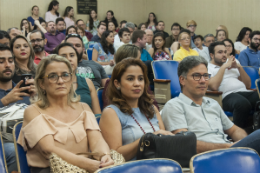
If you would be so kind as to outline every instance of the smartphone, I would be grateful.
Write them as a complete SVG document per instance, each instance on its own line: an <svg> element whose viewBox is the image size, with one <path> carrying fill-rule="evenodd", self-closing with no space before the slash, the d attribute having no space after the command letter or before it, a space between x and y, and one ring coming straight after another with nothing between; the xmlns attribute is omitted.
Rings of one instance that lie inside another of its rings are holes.
<svg viewBox="0 0 260 173"><path fill-rule="evenodd" d="M27 80L32 78L32 75L30 74L22 74L21 76L21 80L23 80L23 82L20 87L20 88L23 87L30 86L25 84L25 83ZM27 90L23 90L25 91L21 91L29 94L29 91Z"/></svg>

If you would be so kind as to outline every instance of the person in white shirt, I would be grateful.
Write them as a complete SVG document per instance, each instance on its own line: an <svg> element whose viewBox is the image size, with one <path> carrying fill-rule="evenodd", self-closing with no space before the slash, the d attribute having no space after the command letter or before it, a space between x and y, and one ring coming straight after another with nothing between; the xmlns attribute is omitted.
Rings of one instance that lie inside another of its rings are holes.
<svg viewBox="0 0 260 173"><path fill-rule="evenodd" d="M125 28L128 28L130 32L130 36L132 37L132 34L135 29L135 25L133 23L129 22L128 21L125 25ZM115 34L114 41L114 47L120 47L120 44L123 44L119 42L121 42L118 33L116 36ZM131 39L129 43L130 44L132 44Z"/></svg>
<svg viewBox="0 0 260 173"><path fill-rule="evenodd" d="M236 125L242 128L246 128L248 117L250 113L255 107L256 102L259 101L259 97L257 91L248 90L251 86L251 80L240 64L235 58L234 56L227 56L227 50L223 42L216 42L210 44L209 48L209 52L211 57L211 60L208 66L208 73L211 74L211 78L209 81L209 89L215 91L213 90L217 90L223 92L222 97L222 102L224 111L228 111L233 113L233 120Z"/></svg>
<svg viewBox="0 0 260 173"><path fill-rule="evenodd" d="M204 40L202 36L200 35L196 35L194 38L194 43L196 47L196 48L193 49L196 50L199 54L201 56L206 60L209 62L210 60L209 54L208 47L203 46Z"/></svg>
<svg viewBox="0 0 260 173"><path fill-rule="evenodd" d="M248 27L243 27L239 33L239 35L238 35L235 43L234 44L235 50L237 50L241 52L242 51L246 49L249 44L249 36L252 31L253 30Z"/></svg>
<svg viewBox="0 0 260 173"><path fill-rule="evenodd" d="M151 29L147 29L145 30L147 38L146 50L149 51L150 48L152 48L152 42L154 34L152 30Z"/></svg>
<svg viewBox="0 0 260 173"><path fill-rule="evenodd" d="M45 20L46 22L53 21L55 22L58 17L60 17L60 14L58 12L59 6L59 2L55 0L51 1L49 5L48 10L45 15Z"/></svg>
<svg viewBox="0 0 260 173"><path fill-rule="evenodd" d="M121 41L119 45L118 43L115 48L114 46L115 50L116 51L117 51L119 47L120 47L125 44L128 44L131 40L130 32L128 28L123 28L119 30L118 34Z"/></svg>

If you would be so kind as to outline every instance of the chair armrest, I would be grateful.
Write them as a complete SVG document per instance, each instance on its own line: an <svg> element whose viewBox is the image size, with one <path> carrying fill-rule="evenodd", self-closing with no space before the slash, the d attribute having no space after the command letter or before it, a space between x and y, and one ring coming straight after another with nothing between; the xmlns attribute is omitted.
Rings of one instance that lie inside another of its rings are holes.
<svg viewBox="0 0 260 173"><path fill-rule="evenodd" d="M153 79L154 82L161 83L167 83L172 81L168 79L167 79Z"/></svg>
<svg viewBox="0 0 260 173"><path fill-rule="evenodd" d="M255 89L247 88L247 90L257 91L257 89Z"/></svg>
<svg viewBox="0 0 260 173"><path fill-rule="evenodd" d="M207 94L214 95L222 95L224 93L220 91L213 91L207 90L206 92L206 96Z"/></svg>
<svg viewBox="0 0 260 173"><path fill-rule="evenodd" d="M213 99L218 102L221 107L222 107L222 93L224 92L216 91L206 91L206 97L208 97L212 99Z"/></svg>

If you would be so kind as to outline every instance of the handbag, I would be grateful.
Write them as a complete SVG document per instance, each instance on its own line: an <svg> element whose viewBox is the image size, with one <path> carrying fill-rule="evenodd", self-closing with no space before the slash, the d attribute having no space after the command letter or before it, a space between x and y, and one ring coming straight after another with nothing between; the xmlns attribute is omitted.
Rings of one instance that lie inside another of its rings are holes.
<svg viewBox="0 0 260 173"><path fill-rule="evenodd" d="M63 173L67 172L72 173L88 173L87 171L83 169L69 163L65 161L58 156L54 153L52 153L49 158L50 163L50 167L51 173ZM111 157L114 162L114 164L120 164L125 162L125 160L122 154L119 153L114 150L111 150L110 153ZM79 153L76 155L80 155L85 156L85 157L94 159L95 158L100 161L101 159L105 154L102 155L98 153Z"/></svg>
<svg viewBox="0 0 260 173"><path fill-rule="evenodd" d="M196 135L192 132L187 131L187 132L182 131L178 133L173 136L169 135L162 135L160 134L156 135L152 133L147 133L143 135L139 142L137 156L137 160L145 159L158 158L166 158L174 160L178 162L183 167L189 167L189 162L192 156L193 156L198 153L196 151L197 142Z"/></svg>

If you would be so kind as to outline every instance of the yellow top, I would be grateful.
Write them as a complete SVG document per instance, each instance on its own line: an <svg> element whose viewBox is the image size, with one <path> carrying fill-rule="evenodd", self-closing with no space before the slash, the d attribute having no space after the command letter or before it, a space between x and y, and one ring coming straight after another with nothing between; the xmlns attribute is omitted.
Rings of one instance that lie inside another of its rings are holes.
<svg viewBox="0 0 260 173"><path fill-rule="evenodd" d="M198 52L195 50L189 48L189 52L185 49L183 47L179 47L181 48L175 52L174 55L173 60L178 61L182 61L185 57L190 56L199 56Z"/></svg>

